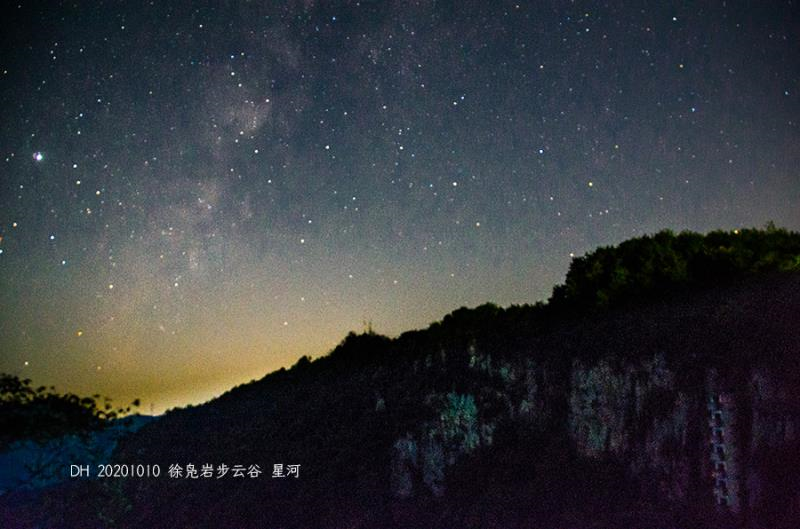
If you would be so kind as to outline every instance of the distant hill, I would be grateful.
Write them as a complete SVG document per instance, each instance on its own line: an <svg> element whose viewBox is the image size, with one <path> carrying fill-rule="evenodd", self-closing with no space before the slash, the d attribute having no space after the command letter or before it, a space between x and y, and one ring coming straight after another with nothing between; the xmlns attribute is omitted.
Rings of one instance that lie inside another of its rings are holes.
<svg viewBox="0 0 800 529"><path fill-rule="evenodd" d="M409 332L392 339L371 333L348 335L334 351L319 359L302 358L293 366L236 388L202 406L173 410L123 440L113 459L120 463L160 464L160 478L82 481L49 492L46 513L33 501L3 508L0 526L28 527L32 518L56 517L64 527L91 527L472 528L793 528L800 527L800 240L798 234L772 228L700 234L664 232L599 250L573 261L564 285L557 286L548 304L502 308L489 304L472 309L459 309L424 330ZM256 478L215 477L218 465L259 465L264 473ZM275 464L300 464L299 477L271 478ZM213 477L185 477L189 466L215 465ZM180 464L184 478L166 478L167 468Z"/></svg>

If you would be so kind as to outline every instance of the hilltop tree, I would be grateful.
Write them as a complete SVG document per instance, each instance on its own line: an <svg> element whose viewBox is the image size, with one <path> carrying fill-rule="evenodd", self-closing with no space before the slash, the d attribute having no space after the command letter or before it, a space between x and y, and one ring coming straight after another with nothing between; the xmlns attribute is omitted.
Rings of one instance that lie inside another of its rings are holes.
<svg viewBox="0 0 800 529"><path fill-rule="evenodd" d="M653 235L628 240L615 247L602 247L572 261L564 284L554 288L551 303L555 307L592 310L601 309L636 298L658 295L682 287L719 283L738 277L769 272L800 270L800 235L768 224L764 230L750 229L728 231L715 231L705 235L685 231L677 235L667 229Z"/></svg>

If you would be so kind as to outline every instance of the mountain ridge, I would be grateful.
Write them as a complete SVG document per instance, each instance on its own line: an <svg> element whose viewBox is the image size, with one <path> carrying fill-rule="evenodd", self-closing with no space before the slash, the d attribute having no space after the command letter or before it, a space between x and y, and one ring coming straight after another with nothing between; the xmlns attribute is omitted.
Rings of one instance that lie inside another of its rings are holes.
<svg viewBox="0 0 800 529"><path fill-rule="evenodd" d="M651 263L660 282L622 282L615 270L633 267L602 249L581 259L578 266L592 270L586 282L573 273L571 287L556 291L548 304L502 308L490 304L455 311L428 327L391 339L370 332L349 335L329 355L313 360L303 356L294 366L236 387L204 405L173 410L121 441L114 462L171 465L259 464L265 475L252 480L170 479L77 483L59 496L88 506L61 512L65 527L87 527L96 510L120 527L386 527L611 528L626 524L655 528L790 528L800 523L800 480L791 469L800 450L800 273L793 266L800 254L799 235L771 229L706 236L668 234L639 240L646 247L670 249L683 236L687 253L649 252L637 267ZM271 479L273 464L301 464L300 478ZM598 298L597 278L610 278L607 294Z"/></svg>

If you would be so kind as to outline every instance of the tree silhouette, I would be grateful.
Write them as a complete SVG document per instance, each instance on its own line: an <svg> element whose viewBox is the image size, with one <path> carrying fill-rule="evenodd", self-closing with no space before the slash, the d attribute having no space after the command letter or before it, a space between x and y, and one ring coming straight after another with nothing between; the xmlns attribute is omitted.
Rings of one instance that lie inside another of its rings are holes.
<svg viewBox="0 0 800 529"><path fill-rule="evenodd" d="M57 393L54 387L40 386L34 390L29 379L24 379L8 374L0 374L0 451L5 450L20 441L32 441L40 444L65 435L82 435L102 429L112 420L123 416L140 404L139 399L134 400L129 407L115 409L110 400L99 396L83 397L70 393Z"/></svg>

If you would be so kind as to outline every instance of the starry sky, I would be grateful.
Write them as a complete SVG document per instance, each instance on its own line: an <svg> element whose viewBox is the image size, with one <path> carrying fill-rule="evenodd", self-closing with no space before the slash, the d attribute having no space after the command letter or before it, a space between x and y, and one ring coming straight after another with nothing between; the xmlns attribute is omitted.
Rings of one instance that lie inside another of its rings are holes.
<svg viewBox="0 0 800 529"><path fill-rule="evenodd" d="M145 412L201 401L309 355L324 355L349 332L371 327L388 336L424 326L456 308L492 301L502 305L543 300L564 276L572 256L665 228L703 231L775 224L800 230L800 7L796 1L733 2L591 1L407 1L305 2L11 2L3 6L0 40L0 370L69 391L105 394L122 403L141 396Z"/></svg>

